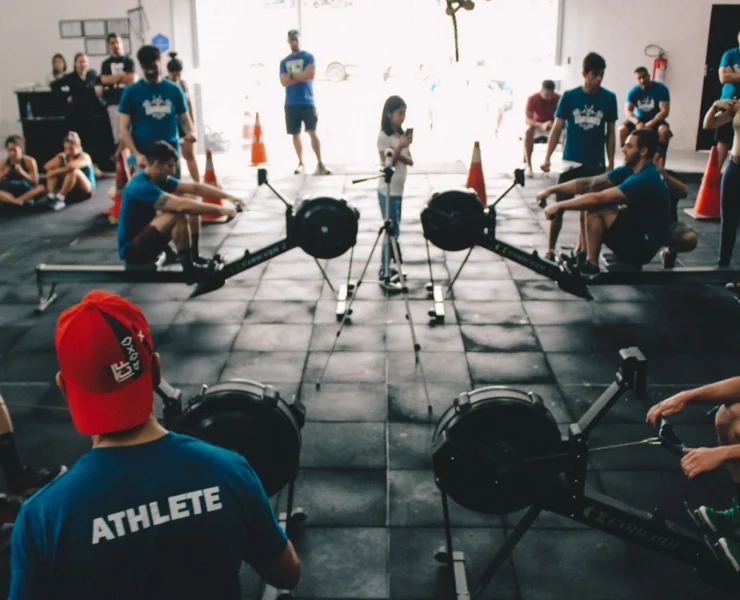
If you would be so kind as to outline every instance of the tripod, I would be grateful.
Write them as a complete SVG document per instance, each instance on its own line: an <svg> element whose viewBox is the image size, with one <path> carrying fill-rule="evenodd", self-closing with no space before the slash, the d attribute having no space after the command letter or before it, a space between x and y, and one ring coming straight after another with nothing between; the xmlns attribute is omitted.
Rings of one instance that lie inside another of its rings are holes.
<svg viewBox="0 0 740 600"><path fill-rule="evenodd" d="M366 273L381 237L385 234L384 242L386 250L383 254L383 270L385 277L389 280L389 263L391 253L398 270L398 275L401 292L405 306L405 314L410 329L415 358L415 364L419 365L421 372L428 412L432 413L432 408L426 378L419 354L421 347L416 336L415 328L408 298L408 289L404 272L398 240L398 236L395 232L390 214L390 186L395 170L393 166L394 151L389 148L386 152L386 161L381 175L374 176L353 180L352 184L383 178L386 184L385 207L384 221L378 232L370 253L363 267L362 271L347 305L336 333L335 338L325 364L316 385L316 389L319 389L331 358L334 352L345 323L352 313L351 306L365 277Z"/></svg>

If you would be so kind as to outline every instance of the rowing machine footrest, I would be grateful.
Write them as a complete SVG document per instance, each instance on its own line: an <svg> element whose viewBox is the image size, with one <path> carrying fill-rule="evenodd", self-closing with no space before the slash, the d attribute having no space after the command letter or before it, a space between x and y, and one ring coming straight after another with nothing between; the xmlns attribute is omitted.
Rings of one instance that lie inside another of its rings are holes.
<svg viewBox="0 0 740 600"><path fill-rule="evenodd" d="M622 261L613 253L605 253L601 255L601 267L608 271L621 271L640 272L642 271L642 267L633 266Z"/></svg>

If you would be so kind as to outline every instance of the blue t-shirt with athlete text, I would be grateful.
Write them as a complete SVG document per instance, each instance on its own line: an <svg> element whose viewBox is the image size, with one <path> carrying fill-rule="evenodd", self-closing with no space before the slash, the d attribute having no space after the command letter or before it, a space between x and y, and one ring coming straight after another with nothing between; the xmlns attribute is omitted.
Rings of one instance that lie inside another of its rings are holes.
<svg viewBox="0 0 740 600"><path fill-rule="evenodd" d="M301 82L286 87L286 91L285 106L312 106L315 102L312 79L307 81ZM280 74L296 74L301 73L310 65L315 65L315 60L313 55L305 50L302 50L297 53L292 53L280 61Z"/></svg>
<svg viewBox="0 0 740 600"><path fill-rule="evenodd" d="M638 84L631 88L627 95L627 102L635 106L634 114L643 123L650 121L657 115L660 110L660 102L670 102L670 94L669 90L663 83L655 81L651 81L645 89Z"/></svg>
<svg viewBox="0 0 740 600"><path fill-rule="evenodd" d="M133 446L96 448L85 453L70 470L50 483L23 504L13 527L11 546L11 600L43 598L107 599L240 599L239 571L243 561L260 570L279 558L287 546L287 539L276 518L260 480L243 456L185 435L170 433L154 441Z"/></svg>
<svg viewBox="0 0 740 600"><path fill-rule="evenodd" d="M118 108L119 112L129 115L131 122L131 133L137 150L147 156L153 144L158 141L165 141L179 151L179 141L178 116L188 112L188 105L182 87L166 79L154 84L148 83L144 78L134 83L124 88Z"/></svg>
<svg viewBox="0 0 740 600"><path fill-rule="evenodd" d="M722 57L720 63L720 68L728 67L732 67L733 71L740 72L740 48L736 47L725 52ZM736 99L740 98L740 86L735 83L726 83L722 85L721 99Z"/></svg>
<svg viewBox="0 0 740 600"><path fill-rule="evenodd" d="M563 155L565 160L581 163L582 165L603 168L605 164L605 147L607 135L607 123L616 121L618 117L617 99L614 93L604 88L600 88L593 94L588 93L580 87L565 91L558 104L556 111L556 117L562 119L566 122L566 137Z"/></svg>
<svg viewBox="0 0 740 600"><path fill-rule="evenodd" d="M179 183L178 179L170 176L165 182L156 182L151 180L145 171L139 171L127 184L123 189L121 203L117 233L119 254L120 258L124 259L126 251L130 247L132 240L158 215L155 205L163 193L174 193Z"/></svg>
<svg viewBox="0 0 740 600"><path fill-rule="evenodd" d="M637 173L628 165L621 166L607 173L609 180L620 189L627 199L627 204L623 210L628 212L640 226L643 232L647 250L652 256L668 242L671 222L671 199L669 190L663 177L654 164L647 164Z"/></svg>

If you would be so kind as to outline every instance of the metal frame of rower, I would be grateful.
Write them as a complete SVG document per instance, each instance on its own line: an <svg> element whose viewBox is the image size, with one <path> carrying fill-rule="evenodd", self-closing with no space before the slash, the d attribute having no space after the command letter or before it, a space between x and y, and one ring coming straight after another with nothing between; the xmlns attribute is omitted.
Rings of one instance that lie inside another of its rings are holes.
<svg viewBox="0 0 740 600"><path fill-rule="evenodd" d="M164 264L164 254L159 261L150 265L89 265L39 264L36 268L36 281L39 294L39 304L35 310L36 314L42 314L58 297L56 286L58 282L75 283L178 283L193 284L189 277L180 267L168 266ZM197 283L191 298L196 297L221 288L227 279L302 245L305 240L301 239L292 205L268 182L266 169L260 168L258 172L258 185L266 185L286 206L286 237L253 253L247 250L237 259L226 262L217 254L210 263L211 275ZM337 293L327 276L317 257L313 256L317 266L333 292ZM50 284L49 291L45 291L45 284ZM338 301L342 303L341 290ZM350 248L354 252L354 242Z"/></svg>
<svg viewBox="0 0 740 600"><path fill-rule="evenodd" d="M696 285L729 284L740 281L740 270L711 267L676 267L671 269L630 267L616 262L607 265L608 270L592 275L585 275L579 272L573 261L559 259L555 262L542 258L536 251L528 252L496 238L496 214L495 207L517 184L524 187L524 171L518 168L514 174L514 181L491 205L484 209L477 224L450 218L450 228L459 228L462 234L474 242L446 290L434 283L429 245L430 241L425 232L430 279L425 288L435 303L428 313L433 323L444 324L445 314L444 302L452 290L474 247L479 246L527 268L556 282L562 290L583 299L592 300L588 287L610 285ZM441 212L435 211L437 217L446 217ZM736 291L740 294L740 285ZM433 210L428 207L424 211Z"/></svg>
<svg viewBox="0 0 740 600"><path fill-rule="evenodd" d="M543 510L552 512L695 567L700 577L711 584L736 593L740 578L715 550L708 536L700 536L685 527L668 521L660 510L647 512L605 495L593 492L585 492L586 473L589 454L588 435L621 396L628 390L640 395L644 392L646 381L646 360L638 348L630 348L620 351L622 362L615 380L578 422L569 426L567 438L561 440L562 455L557 453L557 470L543 469L528 461L513 462L489 446L447 434L439 438L432 452L459 450L491 464L492 469L509 469L528 481L528 489L536 499L502 545L472 590L468 586L463 553L453 549L447 493L441 489L446 544L435 553L436 560L447 564L454 578L456 598L460 600L478 597L510 557L515 547ZM661 444L673 452L682 455L683 444L664 419L658 437ZM461 410L465 410L465 393L459 401ZM541 403L542 399L535 396L535 401Z"/></svg>
<svg viewBox="0 0 740 600"><path fill-rule="evenodd" d="M208 386L203 385L201 391L186 404L185 412L183 412L182 391L172 386L165 380L161 380L155 391L163 402L163 422L168 429L175 431L181 430L181 423L190 406L203 394L207 391ZM305 511L299 507L294 507L295 485L296 478L294 476L287 484L287 497L285 511L280 511L277 516L279 525L290 539L295 527L301 525L307 518ZM277 589L264 582L261 600L286 600L293 597L290 591ZM277 401L278 393L270 386L263 386L262 393L262 400L270 400Z"/></svg>

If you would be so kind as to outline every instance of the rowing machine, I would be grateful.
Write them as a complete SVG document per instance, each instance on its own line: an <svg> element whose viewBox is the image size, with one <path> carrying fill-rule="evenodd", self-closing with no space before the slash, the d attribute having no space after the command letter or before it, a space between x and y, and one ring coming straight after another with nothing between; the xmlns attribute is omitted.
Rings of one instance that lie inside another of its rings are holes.
<svg viewBox="0 0 740 600"><path fill-rule="evenodd" d="M662 422L656 437L603 448L589 448L587 437L618 399L628 390L642 397L646 383L646 360L637 347L620 351L621 364L615 380L578 422L569 425L567 438L562 437L556 421L539 396L503 387L486 387L462 394L442 416L434 432L432 456L436 484L441 491L446 543L435 555L438 561L446 563L453 574L457 599L478 597L511 555L514 548L542 511L546 510L644 547L694 567L705 582L736 592L740 579L729 564L718 555L710 539L666 520L660 509L649 513L607 496L584 490L589 452L642 444L661 445L680 455L684 446L666 421ZM463 553L453 551L448 496L466 509L488 514L506 514L528 508L526 513L497 553L472 591L468 592Z"/></svg>
<svg viewBox="0 0 740 600"><path fill-rule="evenodd" d="M315 259L325 279L327 275L317 260L336 258L355 246L357 236L359 213L344 200L327 197L307 198L292 206L268 181L266 168L259 168L258 173L258 183L271 189L286 206L286 237L255 252L246 251L240 258L227 262L217 255L211 265L210 275L197 284L191 298L222 288L227 279L256 266L292 249L298 247ZM56 284L62 282L89 283L193 283L180 267L167 267L159 263L144 266L120 265L63 265L41 264L36 267L36 278L39 295L39 304L35 312L40 315L57 299ZM44 291L47 284L51 284L48 293Z"/></svg>
<svg viewBox="0 0 740 600"><path fill-rule="evenodd" d="M525 186L524 170L518 168L514 173L514 182L487 208L483 208L475 191L468 189L453 189L433 194L420 215L426 244L427 256L430 272L430 282L426 284L426 290L434 296L435 307L428 312L434 323L444 322L444 310L443 301L452 289L474 247L480 246L521 265L556 282L561 289L584 299L593 299L580 276L571 272L567 264L550 261L540 257L536 251L531 253L496 239L496 214L495 207L516 185ZM445 251L459 251L468 249L468 253L447 289L445 293L440 286L434 286L429 243Z"/></svg>

